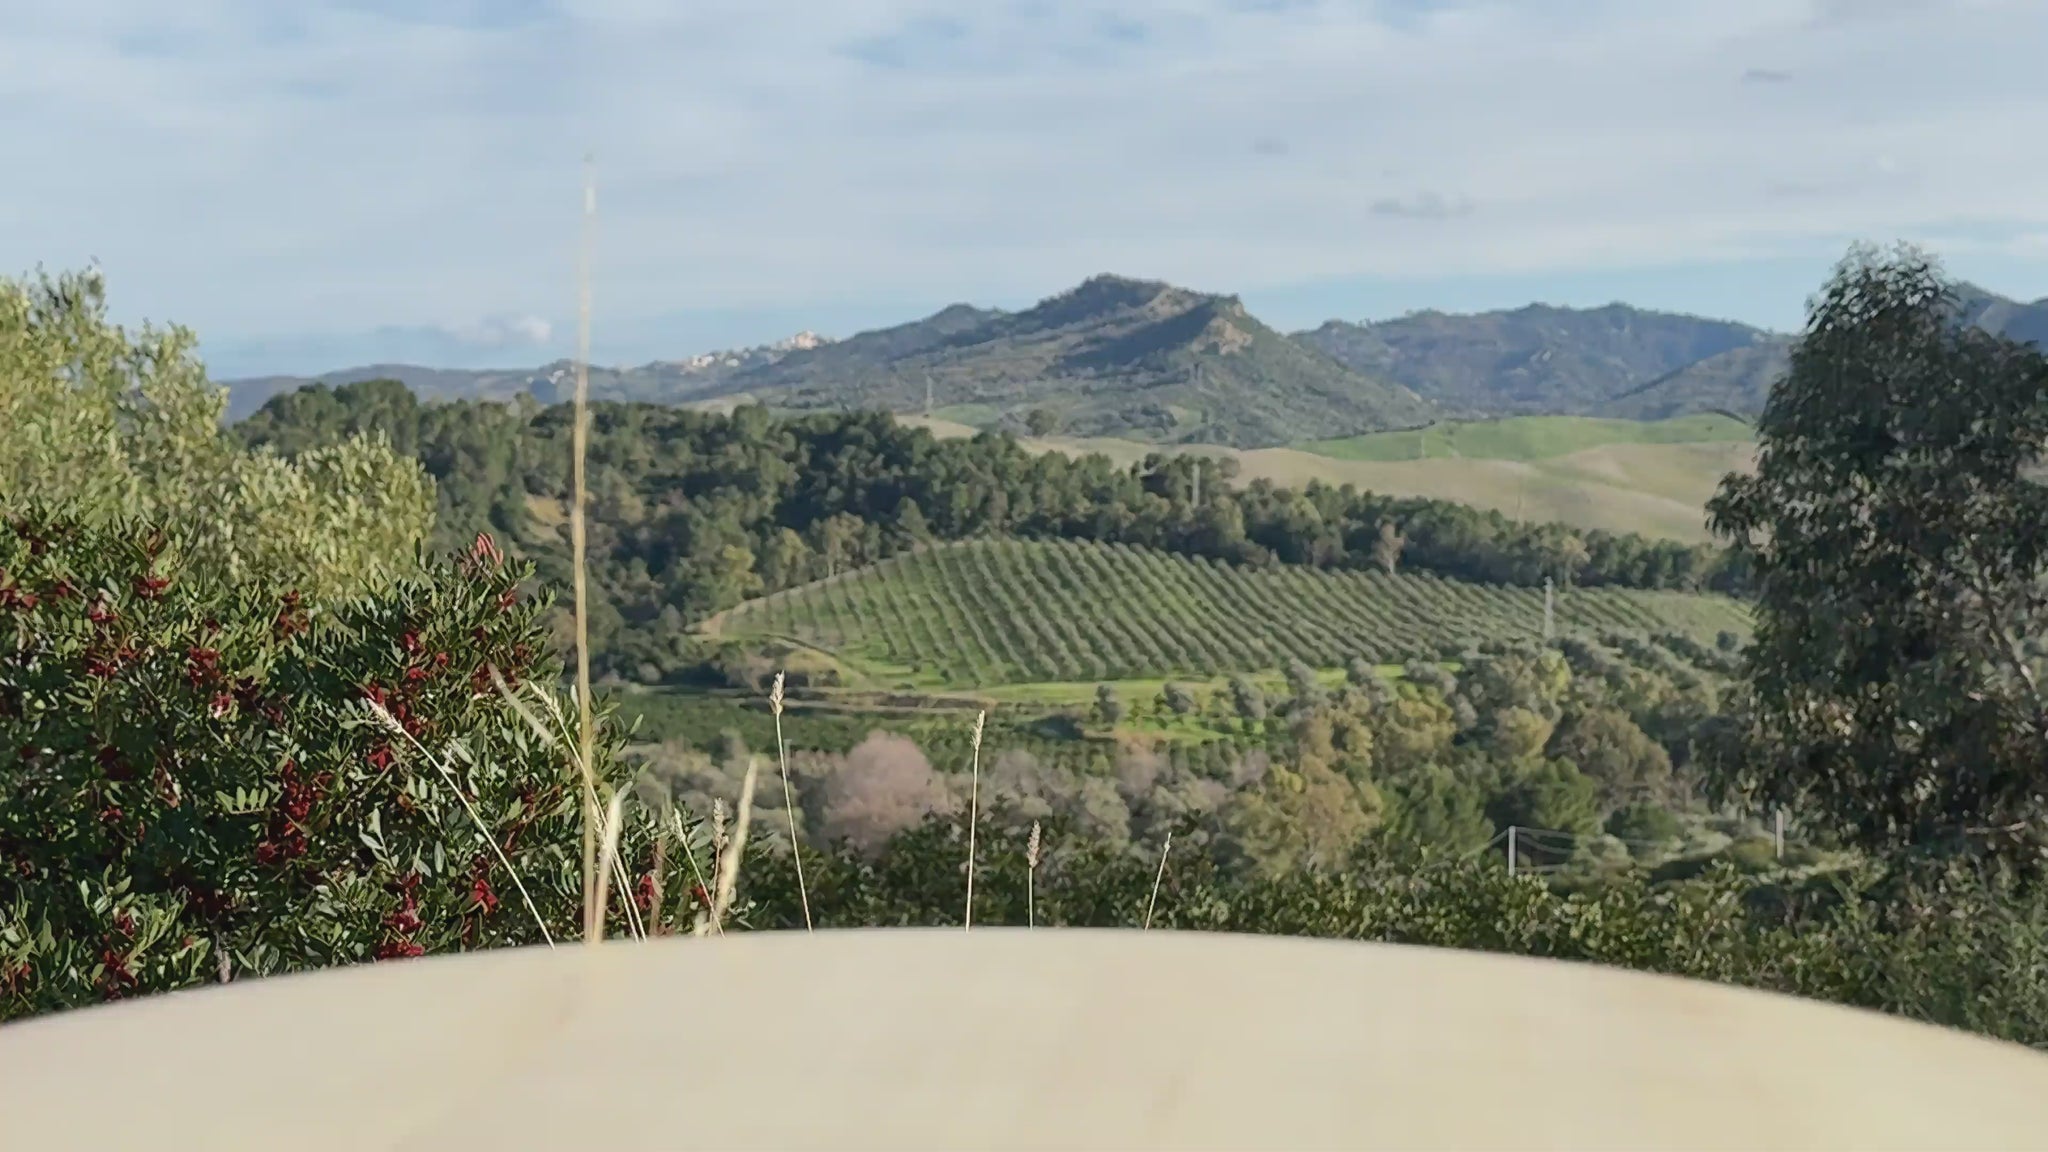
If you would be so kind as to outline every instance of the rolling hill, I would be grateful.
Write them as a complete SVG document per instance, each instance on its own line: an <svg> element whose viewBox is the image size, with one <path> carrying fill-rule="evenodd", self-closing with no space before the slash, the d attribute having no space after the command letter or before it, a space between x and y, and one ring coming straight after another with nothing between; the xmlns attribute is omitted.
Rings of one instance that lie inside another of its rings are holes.
<svg viewBox="0 0 2048 1152"><path fill-rule="evenodd" d="M1432 576L1285 567L1254 569L1123 546L1066 541L979 540L935 546L741 605L704 622L710 636L794 641L834 657L851 679L885 687L975 688L1017 683L1118 680L1169 675L1200 677L1272 669L1295 657L1315 667L1340 667L1355 656L1379 663L1442 658L1478 641L1541 635L1543 591L1459 583ZM1675 631L1710 646L1722 631L1746 634L1749 620L1742 606L1724 597L1612 589L1573 589L1559 593L1555 612L1561 632L1647 634Z"/></svg>
<svg viewBox="0 0 2048 1152"><path fill-rule="evenodd" d="M1237 484L1263 479L1290 488L1318 481L1399 496L1441 499L1501 512L1519 520L1560 522L1582 528L1698 543L1709 541L1703 507L1725 475L1753 468L1755 447L1746 423L1711 412L1655 422L1574 417L1513 417L1494 421L1446 422L1419 429L1253 450L1186 444L1170 450L1230 459L1238 466ZM1023 447L1078 456L1098 453L1125 467L1161 450L1159 444L1114 437L1020 437ZM898 419L945 437L973 436L978 429L960 421L907 416Z"/></svg>
<svg viewBox="0 0 2048 1152"><path fill-rule="evenodd" d="M1752 417L1762 412L1774 383L1787 371L1792 341L1790 337L1777 337L1752 345L1733 349L1682 367L1620 393L1594 409L1601 416L1623 419L1655 421L1697 412L1727 412Z"/></svg>
<svg viewBox="0 0 2048 1152"><path fill-rule="evenodd" d="M1022 431L1034 409L1056 414L1062 430L1074 435L1112 435L1157 442L1277 445L1312 435L1421 425L1435 416L1433 407L1405 389L1351 368L1262 324L1237 298L1200 293L1158 282L1103 274L1018 313L955 305L919 320L830 342L807 334L775 345L630 368L591 368L593 398L726 407L747 400L785 411L873 408L909 413L938 409L977 425ZM573 364L557 362L532 371L457 371L384 364L310 378L273 377L229 382L231 420L246 416L274 394L308 383L340 384L376 378L398 379L426 398L472 397L506 399L525 392L545 402L565 397Z"/></svg>
<svg viewBox="0 0 2048 1152"><path fill-rule="evenodd" d="M1591 413L1611 397L1713 357L1771 342L1773 334L1739 323L1637 309L1620 303L1586 310L1536 304L1513 310L1466 314L1424 311L1389 320L1356 324L1333 320L1295 337L1358 370L1384 375L1438 405L1448 416Z"/></svg>
<svg viewBox="0 0 2048 1152"><path fill-rule="evenodd" d="M1448 421L1409 431L1372 433L1354 437L1309 442L1300 446L1308 451L1345 460L1394 461L1448 458L1534 461L1614 444L1676 444L1750 441L1754 430L1743 420L1721 413L1701 413L1653 421L1638 421L1565 416L1532 416L1480 421Z"/></svg>
<svg viewBox="0 0 2048 1152"><path fill-rule="evenodd" d="M1074 435L1249 446L1279 444L1327 429L1360 430L1420 425L1434 414L1420 398L1373 375L1351 370L1319 351L1283 336L1249 314L1237 298L1199 293L1158 282L1102 275L1017 313L984 313L959 306L919 322L802 352L727 377L716 392L741 392L776 407L791 409L877 407L899 412L925 411L928 401L942 413L969 416L972 424L1022 429L1027 414L1038 408L1056 414L1061 430Z"/></svg>
<svg viewBox="0 0 2048 1152"><path fill-rule="evenodd" d="M261 408L271 397L314 384L332 387L381 379L398 380L424 400L485 399L509 402L524 394L546 404L566 400L572 396L575 365L571 360L558 360L533 369L442 369L409 364L377 364L323 373L317 377L271 376L225 381L229 394L228 421L239 421ZM599 400L685 403L714 389L727 376L830 342L814 333L804 332L771 344L702 354L675 361L656 361L633 367L589 366L590 396Z"/></svg>
<svg viewBox="0 0 2048 1152"><path fill-rule="evenodd" d="M1587 310L1538 305L1507 311L1461 314L1425 311L1390 320L1354 324L1336 320L1294 336L1356 369L1383 375L1435 404L1447 416L1539 414L1582 414L1634 420L1658 420L1690 413L1725 412L1751 418L1762 411L1772 385L1787 368L1794 337L1732 322L1612 305ZM1959 320L2021 341L2048 345L2048 298L2024 304L1964 282L1956 288Z"/></svg>
<svg viewBox="0 0 2048 1152"><path fill-rule="evenodd" d="M1256 448L1469 417L1516 415L1588 415L1645 421L1714 410L1754 417L1785 368L1792 338L1732 322L1612 305L1584 310L1541 305L1471 315L1427 311L1370 323L1333 322L1285 336L1253 317L1236 297L1195 292L1156 281L1102 275L1017 313L956 304L915 321L831 341L807 332L773 344L628 367L591 366L593 397L722 408L749 401L785 410L883 408L1022 433L1035 409L1055 416L1061 436ZM560 360L532 369L458 370L383 363L307 377L275 376L228 381L231 420L243 418L276 394L308 384L398 379L424 398L565 399L574 365ZM2027 305L1964 283L1957 288L1961 318L2017 339L2048 343L2048 298Z"/></svg>
<svg viewBox="0 0 2048 1152"><path fill-rule="evenodd" d="M1592 410L1600 415L1624 419L1655 420L1690 412L1722 411L1754 416L1763 410L1773 384L1789 367L1793 337L1774 335L1748 346L1733 348L1682 367L1617 394ZM1957 320L2027 344L2048 345L2048 298L2024 304L1967 283L1956 285Z"/></svg>

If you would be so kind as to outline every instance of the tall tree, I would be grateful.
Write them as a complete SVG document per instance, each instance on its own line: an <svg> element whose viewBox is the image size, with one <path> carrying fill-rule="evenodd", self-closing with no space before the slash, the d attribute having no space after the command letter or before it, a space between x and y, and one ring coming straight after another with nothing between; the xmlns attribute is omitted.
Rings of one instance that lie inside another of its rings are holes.
<svg viewBox="0 0 2048 1152"><path fill-rule="evenodd" d="M196 574L230 579L255 578L288 583L318 600L346 596L416 570L416 549L433 525L433 485L417 461L395 453L382 435L333 440L286 459L268 450L251 451L221 428L226 392L208 384L191 332L175 327L126 331L106 318L104 281L95 271L22 281L0 279L0 482L0 513L17 517L39 509L98 526L138 518L180 527L188 534Z"/></svg>
<svg viewBox="0 0 2048 1152"><path fill-rule="evenodd" d="M1710 506L1710 522L1752 565L1759 589L1756 640L1748 652L1747 736L1717 774L1722 785L1768 803L1792 805L1870 847L1963 846L2039 861L2048 777L2048 710L2035 640L2048 628L2048 499L2036 472L2048 433L2048 361L2036 350L1958 323L1953 290L1929 257L1905 247L1888 254L1858 247L1815 300L1786 377L1776 387L1758 424L1760 451L1754 476L1730 476Z"/></svg>
<svg viewBox="0 0 2048 1152"><path fill-rule="evenodd" d="M1372 549L1373 560L1390 577L1396 572L1402 550L1406 542L1396 525L1391 521L1381 521Z"/></svg>

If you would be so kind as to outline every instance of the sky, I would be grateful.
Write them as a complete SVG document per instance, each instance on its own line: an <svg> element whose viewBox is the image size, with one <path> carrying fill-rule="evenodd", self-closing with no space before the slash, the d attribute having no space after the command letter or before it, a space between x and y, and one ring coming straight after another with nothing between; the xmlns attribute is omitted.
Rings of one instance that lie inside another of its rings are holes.
<svg viewBox="0 0 2048 1152"><path fill-rule="evenodd" d="M1952 274L2020 299L2048 296L2048 82L2041 79L2048 4L2037 0L313 0L0 0L1 275L99 265L117 318L192 327L217 379L398 360L447 366L530 365L574 353L585 156L597 183L591 357L601 364L666 359L813 330L833 336L916 318L952 302L1019 308L1104 271L1239 295L1256 315L1286 330L1409 312L1620 301L1789 329L1851 242L1911 240L1934 251Z"/></svg>

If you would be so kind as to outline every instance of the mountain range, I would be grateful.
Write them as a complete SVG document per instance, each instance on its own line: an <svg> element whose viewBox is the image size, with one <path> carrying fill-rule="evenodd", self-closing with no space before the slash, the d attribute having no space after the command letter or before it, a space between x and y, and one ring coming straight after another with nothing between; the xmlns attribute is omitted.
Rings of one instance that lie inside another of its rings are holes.
<svg viewBox="0 0 2048 1152"><path fill-rule="evenodd" d="M1237 297L1198 292L1157 281L1102 274L1018 312L954 305L919 320L832 340L807 332L773 344L633 367L590 367L592 397L718 407L751 400L782 410L873 408L927 413L977 427L1058 429L1065 434L1257 447L1456 419L1532 414L1580 414L1651 420L1707 410L1753 417L1787 364L1793 337L1733 322L1615 305L1571 309L1542 304L1472 315L1426 311L1374 322L1331 321L1309 331L1283 335L1252 316ZM335 385L376 378L396 378L425 398L567 399L574 365L559 361L530 370L449 370L397 364L369 365L310 378L278 376L228 381L231 420L246 416L276 394L313 383ZM1964 319L2007 336L2048 344L2048 298L2026 305L1965 284L1957 292Z"/></svg>

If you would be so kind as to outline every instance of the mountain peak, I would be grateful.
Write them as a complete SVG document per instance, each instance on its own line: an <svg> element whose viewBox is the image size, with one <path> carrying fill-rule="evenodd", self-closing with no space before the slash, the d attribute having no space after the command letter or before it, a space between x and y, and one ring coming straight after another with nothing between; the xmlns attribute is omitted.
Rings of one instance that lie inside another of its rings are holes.
<svg viewBox="0 0 2048 1152"><path fill-rule="evenodd" d="M1410 394L1283 337L1251 316L1238 298L1191 291L1159 280L1100 273L1015 314L956 306L909 325L869 332L730 377L721 387L790 408L885 407L901 412L960 407L980 426L1022 429L1025 415L1040 407L1055 410L1067 434L1268 445L1321 435L1411 425L1427 417L1427 406Z"/></svg>

